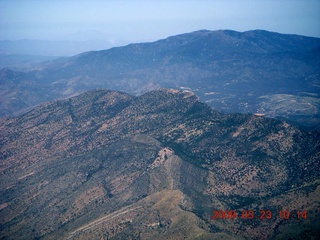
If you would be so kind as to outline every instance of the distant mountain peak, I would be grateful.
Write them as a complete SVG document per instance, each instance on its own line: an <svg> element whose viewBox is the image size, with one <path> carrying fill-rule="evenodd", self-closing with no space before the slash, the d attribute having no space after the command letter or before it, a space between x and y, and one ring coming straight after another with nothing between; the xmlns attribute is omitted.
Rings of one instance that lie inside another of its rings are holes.
<svg viewBox="0 0 320 240"><path fill-rule="evenodd" d="M183 89L194 92L201 100L217 110L228 112L254 113L262 111L269 117L276 117L285 118L314 128L319 125L318 113L320 108L317 99L319 95L319 86L317 77L320 73L319 64L320 58L317 50L320 45L320 39L295 35L275 33L262 30L256 30L241 32L226 30L210 31L206 29L178 35L150 43L137 43L105 50L87 52L68 58L63 58L37 65L26 73L17 71L11 73L3 71L0 79L1 87L0 115L16 115L26 111L39 103L59 98L69 97L84 91L97 88L104 88L123 91L131 94L140 95L159 88L166 88ZM278 98L284 98L285 102L279 102Z"/></svg>

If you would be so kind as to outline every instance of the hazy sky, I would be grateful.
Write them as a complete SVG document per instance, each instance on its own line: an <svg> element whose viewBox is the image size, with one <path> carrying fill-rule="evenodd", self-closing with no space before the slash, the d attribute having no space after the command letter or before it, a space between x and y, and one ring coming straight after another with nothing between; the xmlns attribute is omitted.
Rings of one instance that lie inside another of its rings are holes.
<svg viewBox="0 0 320 240"><path fill-rule="evenodd" d="M124 40L129 42L150 41L182 33L203 29L213 30L226 29L241 31L256 29L262 29L284 33L289 33L320 37L320 0L223 0L219 1L211 0L148 0L86 0L0 0L0 40L36 39L43 40L87 40L91 39Z"/></svg>

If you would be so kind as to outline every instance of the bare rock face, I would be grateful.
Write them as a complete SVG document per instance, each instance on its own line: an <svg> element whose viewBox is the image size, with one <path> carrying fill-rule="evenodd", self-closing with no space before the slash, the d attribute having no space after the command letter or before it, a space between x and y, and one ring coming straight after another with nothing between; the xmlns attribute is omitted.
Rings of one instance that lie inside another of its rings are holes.
<svg viewBox="0 0 320 240"><path fill-rule="evenodd" d="M318 210L320 205L319 190L319 141L317 136L302 131L286 122L253 115L219 113L199 101L198 97L193 93L171 89L161 89L136 97L121 92L102 90L90 91L69 99L46 103L17 118L2 119L0 123L0 205L0 239L221 239L288 239L292 237L310 238L319 234Z"/></svg>

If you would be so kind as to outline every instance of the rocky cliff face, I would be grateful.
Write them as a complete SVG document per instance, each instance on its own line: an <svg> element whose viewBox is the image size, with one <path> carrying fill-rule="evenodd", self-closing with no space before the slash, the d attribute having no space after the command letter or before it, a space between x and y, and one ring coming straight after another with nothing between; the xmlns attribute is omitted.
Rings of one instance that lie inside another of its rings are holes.
<svg viewBox="0 0 320 240"><path fill-rule="evenodd" d="M1 238L6 239L168 239L198 239L233 238L237 239L258 238L264 239L315 236L319 233L318 211L319 207L319 143L316 137L298 129L285 122L251 115L218 113L199 101L193 92L163 89L135 97L119 91L96 90L68 99L46 103L19 117L0 121L1 162L0 169L1 195L0 200ZM235 219L227 219L228 214L222 219L213 219L215 210L235 210L239 217ZM279 212L286 210L291 211L290 220L286 220ZM255 219L249 219L244 210L255 211Z"/></svg>

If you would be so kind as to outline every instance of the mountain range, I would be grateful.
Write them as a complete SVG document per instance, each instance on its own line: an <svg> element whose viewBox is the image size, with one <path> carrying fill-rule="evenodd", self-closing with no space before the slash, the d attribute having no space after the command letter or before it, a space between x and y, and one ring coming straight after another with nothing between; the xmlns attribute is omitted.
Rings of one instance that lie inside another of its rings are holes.
<svg viewBox="0 0 320 240"><path fill-rule="evenodd" d="M32 56L45 57L49 56L54 57L62 57L75 55L87 51L98 50L110 48L116 45L120 45L124 41L119 41L95 40L87 40L79 41L68 39L70 40L39 40L24 39L20 40L0 40L0 59L3 58L2 54L9 55L15 55ZM6 58L3 59L6 60Z"/></svg>
<svg viewBox="0 0 320 240"><path fill-rule="evenodd" d="M319 100L320 48L320 39L296 35L282 34L260 30L241 32L226 30L212 31L203 30L174 36L151 43L140 43L98 51L92 51L35 65L27 70L22 71L5 68L0 71L0 116L16 116L27 111L40 104L51 100L71 97L88 90L99 88L123 91L138 96L149 91L164 88L169 88L190 90L196 93L201 100L217 110L229 113L261 113L268 117L284 119L309 129L318 129L320 104Z"/></svg>
<svg viewBox="0 0 320 240"><path fill-rule="evenodd" d="M319 136L304 131L285 121L248 114L229 114L218 112L204 103L190 90L161 89L135 96L123 92L97 89L70 98L47 102L20 116L0 120L0 223L0 239L316 239L320 234L319 209L320 205Z"/></svg>

